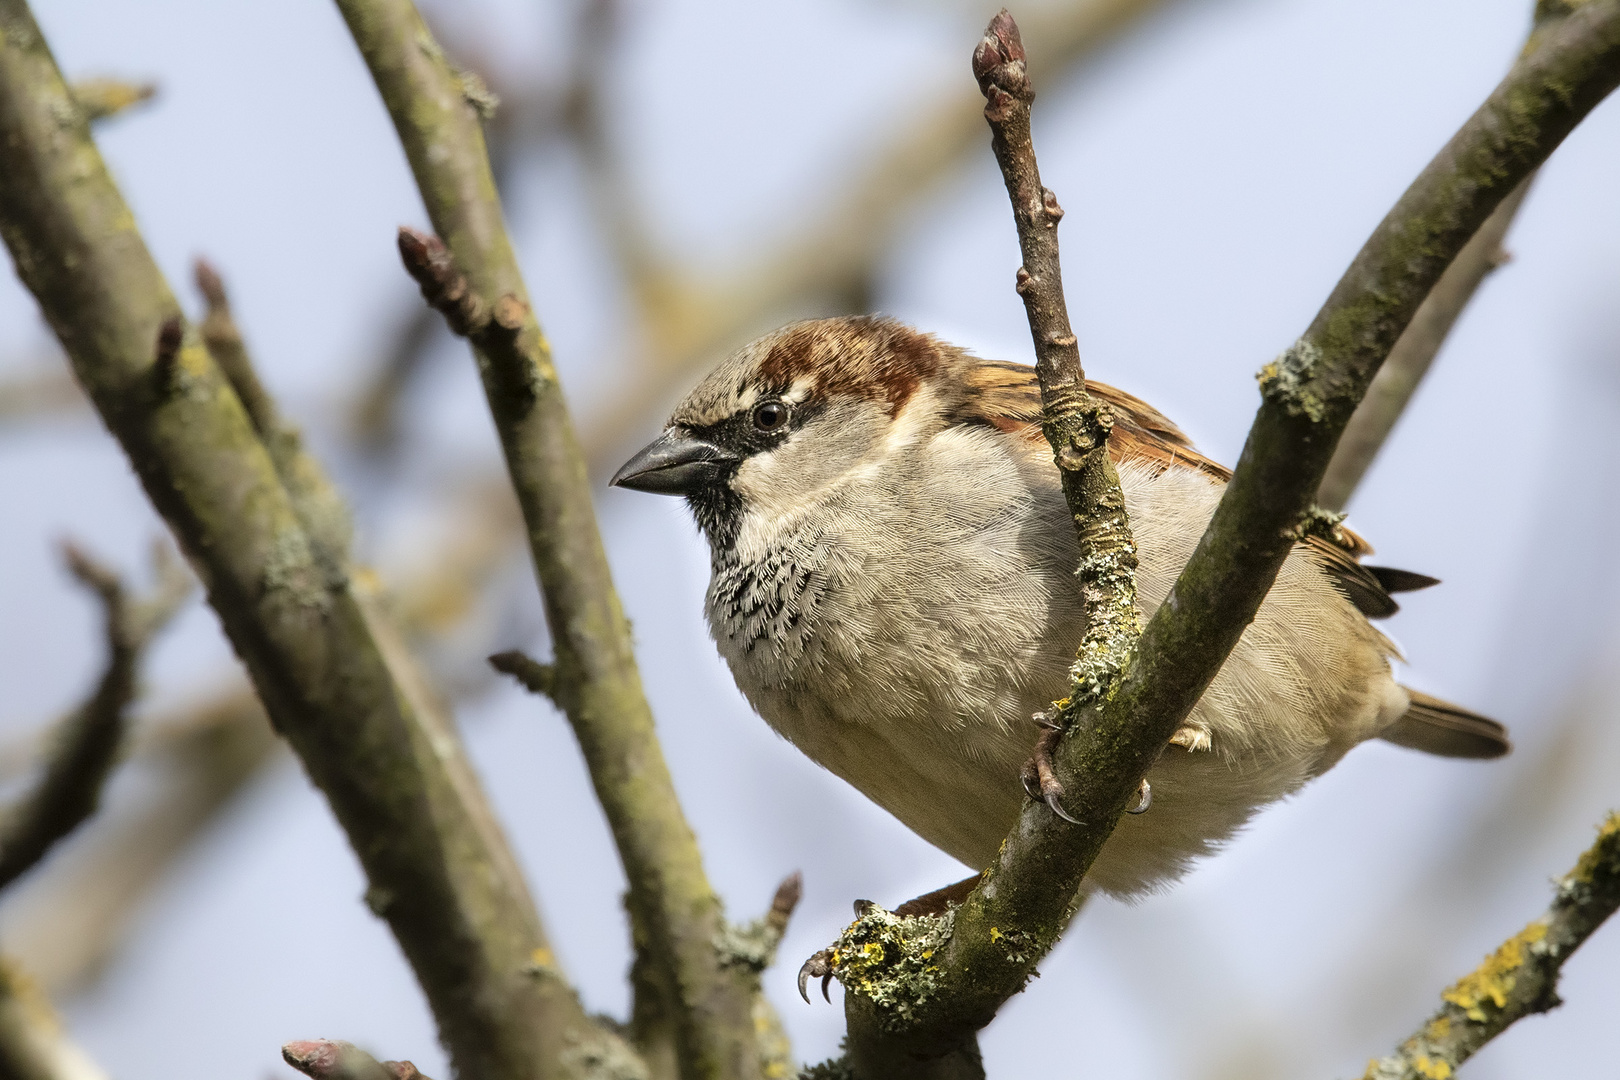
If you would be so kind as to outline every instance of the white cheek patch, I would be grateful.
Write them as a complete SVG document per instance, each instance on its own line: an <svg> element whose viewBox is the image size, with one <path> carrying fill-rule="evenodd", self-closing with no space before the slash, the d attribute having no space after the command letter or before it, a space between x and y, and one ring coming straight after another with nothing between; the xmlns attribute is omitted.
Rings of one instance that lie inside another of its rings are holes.
<svg viewBox="0 0 1620 1080"><path fill-rule="evenodd" d="M814 377L809 375L804 375L795 380L786 392L781 396L781 400L793 405L799 404L806 400L816 387L816 381Z"/></svg>

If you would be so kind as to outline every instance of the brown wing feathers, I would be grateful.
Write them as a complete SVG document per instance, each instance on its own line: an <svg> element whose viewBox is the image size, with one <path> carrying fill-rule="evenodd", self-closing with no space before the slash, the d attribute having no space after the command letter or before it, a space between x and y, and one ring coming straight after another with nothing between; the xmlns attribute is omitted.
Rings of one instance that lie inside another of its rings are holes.
<svg viewBox="0 0 1620 1080"><path fill-rule="evenodd" d="M1108 404L1115 415L1109 446L1114 459L1152 462L1164 469L1176 464L1193 467L1223 482L1230 479L1230 470L1199 453L1184 432L1155 408L1140 399L1108 385L1088 380L1088 391ZM1034 369L1023 364L975 360L962 376L966 393L953 418L958 422L982 424L1035 440L1040 440L1041 403ZM1438 580L1408 571L1362 565L1359 560L1373 549L1350 530L1342 530L1343 543L1313 536L1303 542L1341 591L1369 618L1385 618L1399 611L1391 593L1426 588Z"/></svg>
<svg viewBox="0 0 1620 1080"><path fill-rule="evenodd" d="M1495 758L1507 753L1511 747L1502 724L1420 692L1408 690L1412 701L1410 710L1379 736L1387 741L1449 758ZM1114 459L1146 460L1167 468L1174 464L1194 467L1222 481L1230 480L1230 471L1198 453L1182 430L1150 405L1118 389L1088 380L1088 390L1111 406L1115 419L1109 442ZM979 361L965 374L966 396L954 419L962 423L986 424L1002 431L1040 440L1041 403L1034 368L997 361ZM1335 584L1367 618L1388 617L1399 609L1390 594L1426 588L1438 583L1436 578L1408 571L1361 564L1360 558L1373 552L1369 545L1352 531L1340 530L1341 543L1314 535L1302 542Z"/></svg>

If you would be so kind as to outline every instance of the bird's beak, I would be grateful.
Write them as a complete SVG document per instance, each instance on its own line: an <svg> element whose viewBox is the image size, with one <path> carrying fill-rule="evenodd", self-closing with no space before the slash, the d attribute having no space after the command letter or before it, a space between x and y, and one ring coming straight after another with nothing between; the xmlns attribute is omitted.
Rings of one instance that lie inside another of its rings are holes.
<svg viewBox="0 0 1620 1080"><path fill-rule="evenodd" d="M739 460L738 456L708 442L669 429L625 463L611 479L609 484L647 492L677 495L688 494L720 477L728 468Z"/></svg>

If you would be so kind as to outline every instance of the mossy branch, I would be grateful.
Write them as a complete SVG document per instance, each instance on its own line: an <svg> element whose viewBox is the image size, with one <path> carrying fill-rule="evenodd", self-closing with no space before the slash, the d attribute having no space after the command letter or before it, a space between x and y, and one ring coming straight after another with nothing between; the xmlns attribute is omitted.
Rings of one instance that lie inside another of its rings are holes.
<svg viewBox="0 0 1620 1080"><path fill-rule="evenodd" d="M401 231L401 253L425 295L472 344L524 521L552 632L557 699L575 731L625 869L633 918L646 933L650 956L670 988L682 1074L688 1077L756 1077L760 1072L748 979L723 963L714 946L724 926L721 906L706 878L696 840L680 809L636 667L629 630L611 580L595 517L585 465L557 379L549 348L533 311L507 234L475 103L409 0L336 0L392 118L437 236Z"/></svg>
<svg viewBox="0 0 1620 1080"><path fill-rule="evenodd" d="M1502 244L1533 179L1528 177L1491 215L1453 261L1424 300L1372 380L1337 445L1318 492L1317 503L1329 511L1343 511L1415 393L1455 323L1485 279L1507 260Z"/></svg>
<svg viewBox="0 0 1620 1080"><path fill-rule="evenodd" d="M1442 1008L1392 1055L1370 1062L1363 1080L1448 1080L1462 1063L1520 1018L1550 1010L1558 1005L1557 985L1563 964L1620 905L1620 814L1611 813L1599 827L1597 840L1582 855L1574 868L1557 883L1555 896L1547 911L1501 945L1474 970L1442 993Z"/></svg>
<svg viewBox="0 0 1620 1080"><path fill-rule="evenodd" d="M1195 553L1143 633L1113 693L1081 712L1055 752L1059 779L1076 778L1063 802L1085 826L1057 822L1044 806L1028 802L980 884L955 913L951 934L931 959L930 996L900 1012L868 995L848 994L851 1060L858 1076L935 1077L964 1074L973 1035L1029 978L1068 925L1082 880L1149 766L1217 673L1257 610L1295 542L1343 429L1374 374L1444 270L1483 222L1620 80L1620 0L1594 0L1550 6L1543 0L1542 22L1508 76L1420 175L1370 238L1303 337L1260 374L1263 400L1232 481Z"/></svg>
<svg viewBox="0 0 1620 1080"><path fill-rule="evenodd" d="M190 559L270 715L326 796L366 870L368 903L389 924L423 987L459 1076L521 1078L569 1075L567 1056L585 1047L623 1045L588 1019L565 983L532 976L532 955L546 940L520 878L470 801L467 778L414 710L373 633L340 551L326 550L331 535L308 525L235 388L184 321L24 1L0 0L0 230L18 271L71 359L75 374L129 457L145 490Z"/></svg>

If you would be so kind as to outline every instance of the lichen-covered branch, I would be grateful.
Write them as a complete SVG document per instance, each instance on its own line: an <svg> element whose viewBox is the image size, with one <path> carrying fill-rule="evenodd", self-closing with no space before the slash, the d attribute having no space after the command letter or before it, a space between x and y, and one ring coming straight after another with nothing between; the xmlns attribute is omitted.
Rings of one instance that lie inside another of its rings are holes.
<svg viewBox="0 0 1620 1080"><path fill-rule="evenodd" d="M1560 1005L1556 988L1563 964L1596 929L1620 907L1620 814L1611 813L1599 828L1597 840L1557 884L1555 896L1547 911L1505 942L1475 969L1443 992L1441 1009L1393 1054L1370 1062L1364 1080L1448 1080L1460 1065L1517 1020Z"/></svg>
<svg viewBox="0 0 1620 1080"><path fill-rule="evenodd" d="M1337 441L1373 375L1451 260L1503 199L1543 162L1582 117L1620 82L1620 0L1585 0L1548 14L1508 76L1415 181L1366 244L1303 337L1260 374L1263 402L1232 480L1187 567L1144 631L1114 693L1081 713L1056 750L1058 779L1084 778L1069 785L1064 804L1083 826L1056 821L1043 805L1028 802L980 884L955 913L950 935L934 952L904 1011L857 993L845 997L851 1024L851 1062L860 1076L966 1076L929 1062L961 1063L973 1034L1027 981L1068 923L1081 881L1156 755L1207 687L1259 607L1313 508L1313 500Z"/></svg>
<svg viewBox="0 0 1620 1080"><path fill-rule="evenodd" d="M174 296L151 258L24 1L0 0L0 230L19 273L67 352L78 377L207 587L208 596L270 715L327 797L369 876L368 903L391 926L423 987L460 1076L518 1078L567 1075L567 1055L606 1045L628 1055L616 1038L589 1021L565 983L533 976L533 952L545 942L533 905L503 870L506 860L464 798L465 789L409 703L370 627L343 562L306 527L236 391L180 317Z"/></svg>
<svg viewBox="0 0 1620 1080"><path fill-rule="evenodd" d="M10 1080L107 1080L107 1074L81 1049L69 1039L47 998L24 972L7 959L0 958L0 1076Z"/></svg>
<svg viewBox="0 0 1620 1080"><path fill-rule="evenodd" d="M101 677L89 698L55 730L40 779L31 791L0 813L0 890L37 864L54 845L95 812L103 786L123 742L129 707L135 696L139 660L147 644L170 620L191 589L191 578L175 563L158 562L159 582L152 598L132 604L118 576L73 544L64 544L64 559L75 578L98 596L103 610L103 632L108 654Z"/></svg>
<svg viewBox="0 0 1620 1080"><path fill-rule="evenodd" d="M629 880L629 902L671 987L683 1076L754 1077L760 1072L748 981L722 963L714 944L724 925L721 906L706 878L696 840L680 809L635 665L628 626L614 590L597 526L586 470L544 336L534 316L505 228L475 105L468 100L465 80L447 61L409 0L338 0L338 5L389 109L438 238L401 232L401 253L425 295L472 344L524 520L553 638L558 699L577 736Z"/></svg>
<svg viewBox="0 0 1620 1080"><path fill-rule="evenodd" d="M1339 441L1318 492L1317 503L1328 511L1342 512L1414 394L1455 323L1483 281L1508 258L1501 246L1532 181L1528 178L1501 203L1453 261L1420 306L1372 380Z"/></svg>
<svg viewBox="0 0 1620 1080"><path fill-rule="evenodd" d="M1022 296L1034 342L1043 407L1043 428L1061 475L1064 493L1079 539L1079 574L1087 628L1072 672L1070 694L1061 711L1062 720L1108 696L1139 634L1135 582L1137 555L1117 474L1106 447L1113 420L1106 405L1088 394L1062 287L1057 228L1063 213L1054 193L1041 185L1030 129L1031 105L1035 95L1027 74L1024 49L1015 20L1004 10L993 19L973 55L973 70L987 102L984 111L992 132L992 145L1011 200L1022 256L1015 289Z"/></svg>

